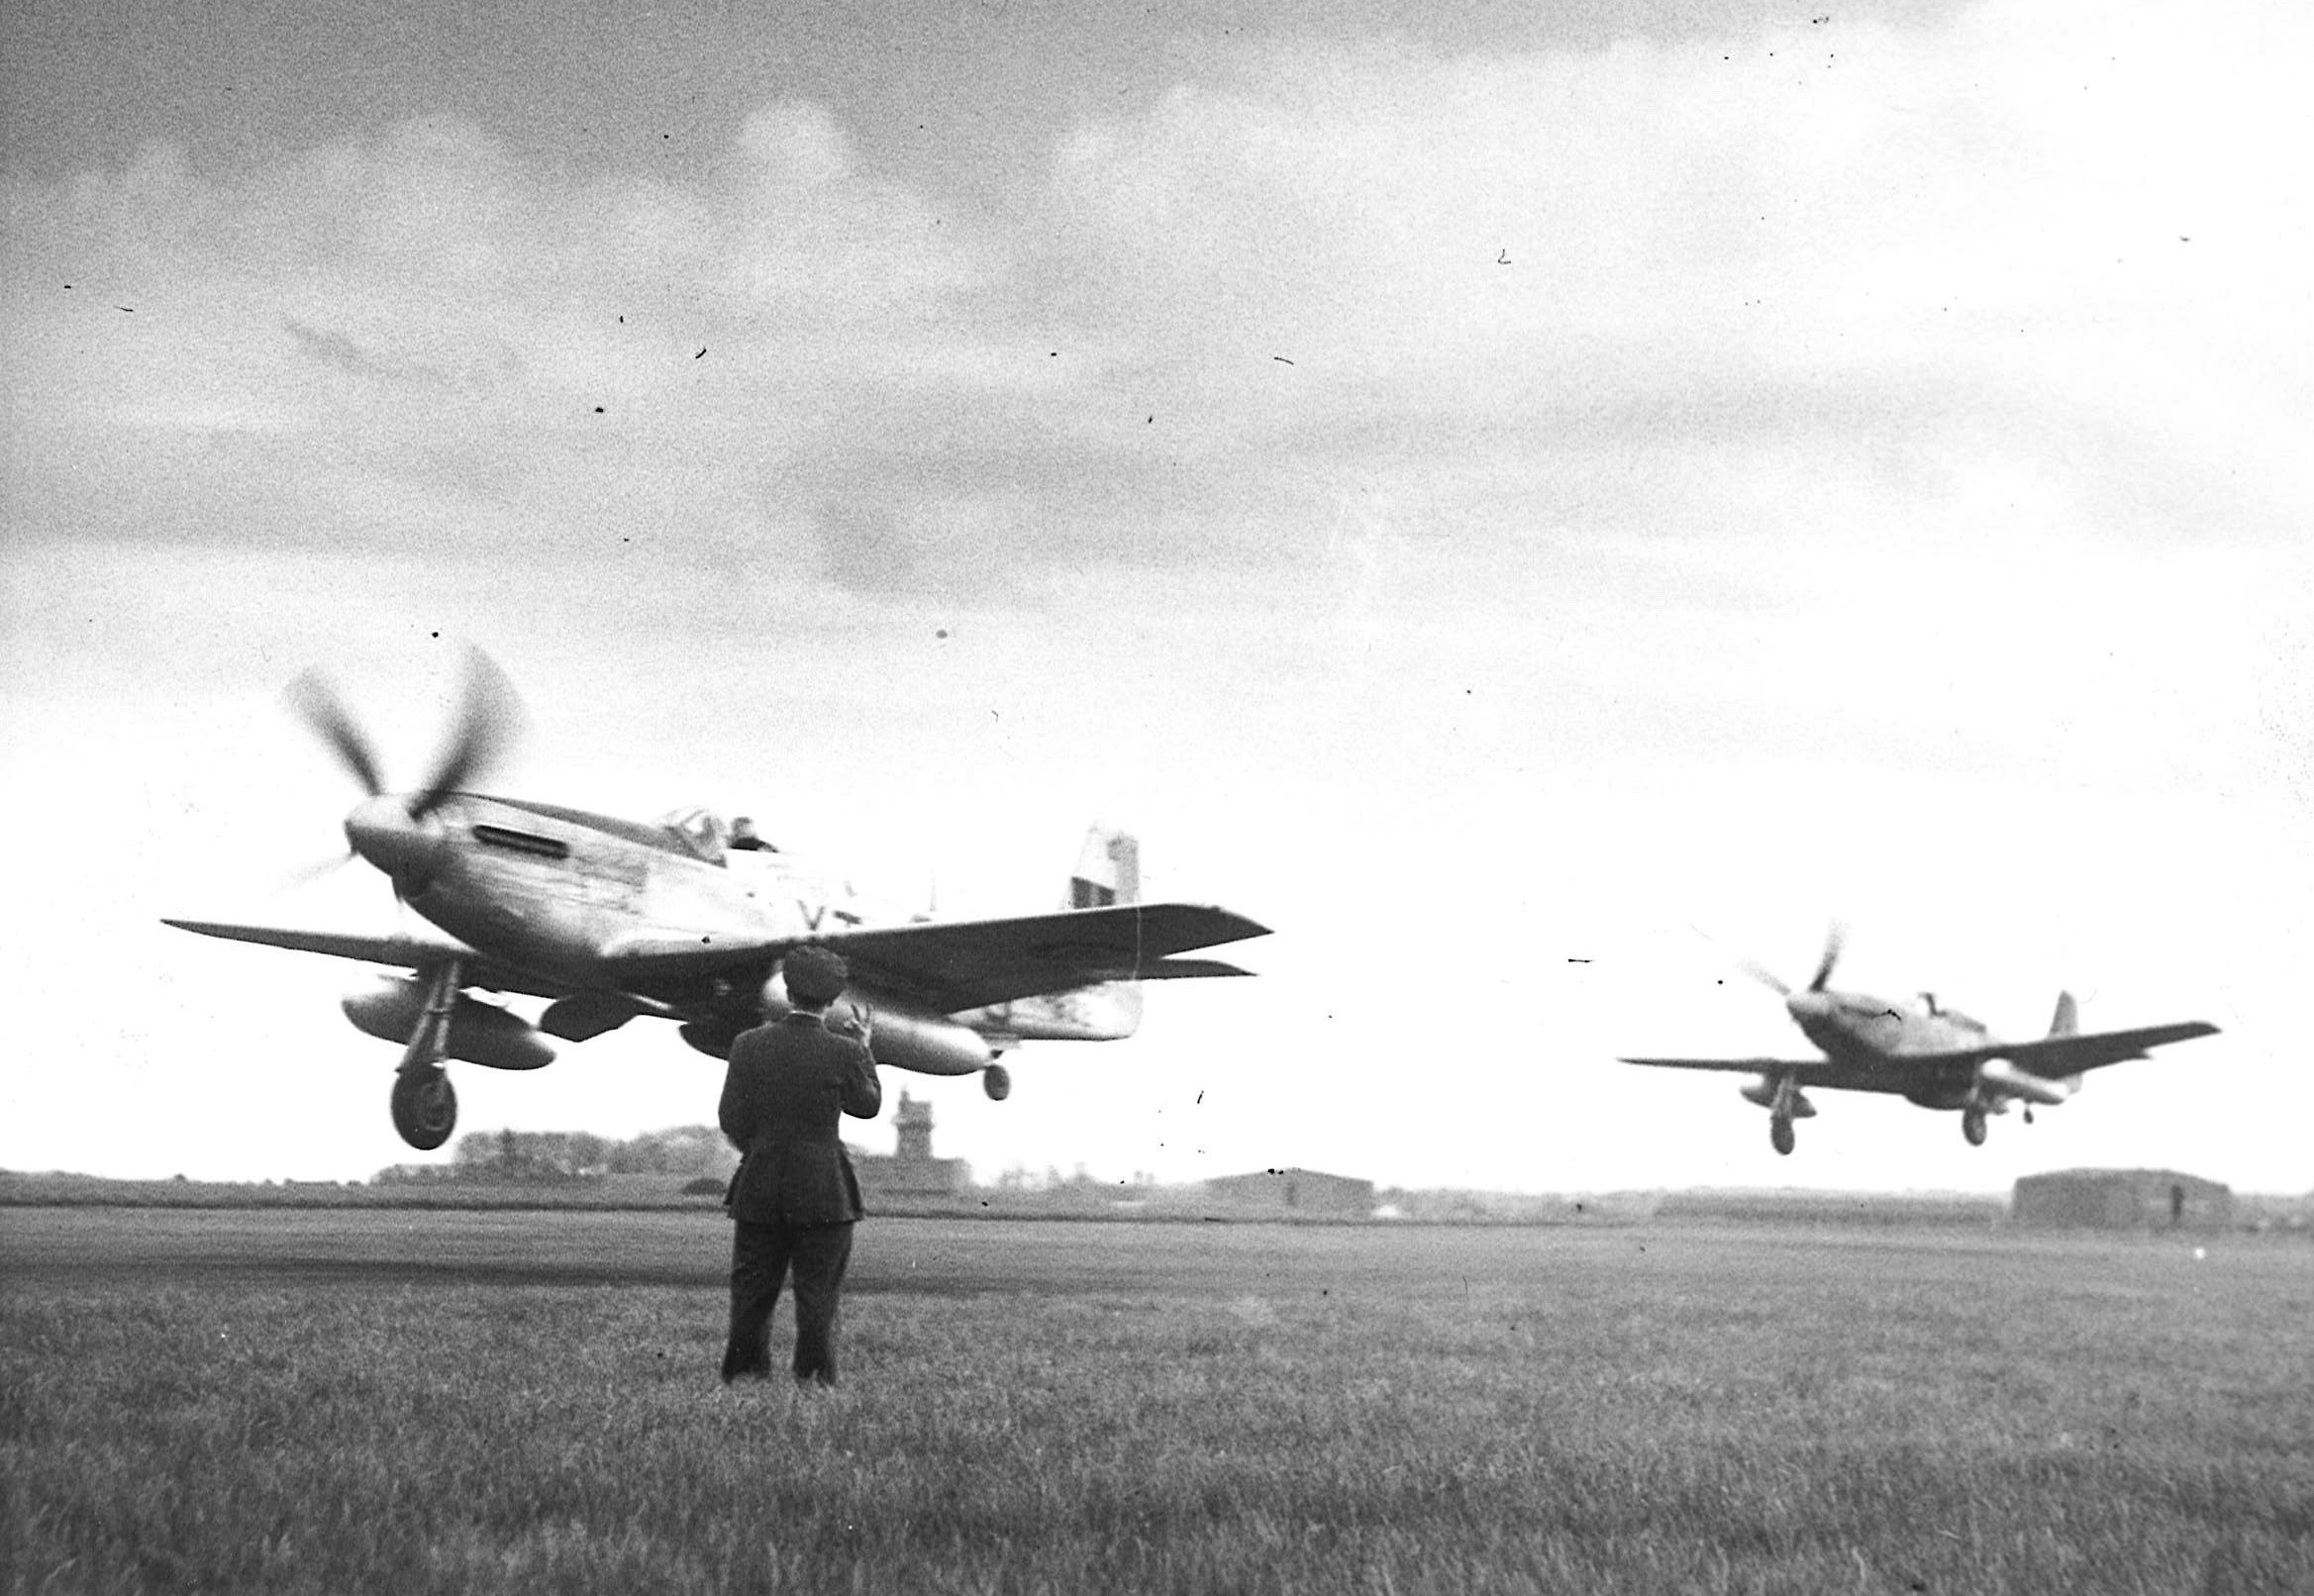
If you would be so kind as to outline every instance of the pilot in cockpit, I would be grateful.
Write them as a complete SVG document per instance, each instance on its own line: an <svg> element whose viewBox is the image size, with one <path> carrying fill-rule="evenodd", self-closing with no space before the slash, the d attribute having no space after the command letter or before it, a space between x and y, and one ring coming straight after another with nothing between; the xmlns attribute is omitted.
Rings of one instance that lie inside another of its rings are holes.
<svg viewBox="0 0 2314 1596"><path fill-rule="evenodd" d="M723 865L730 842L728 829L723 819L705 806L689 806L660 817L659 823L668 839L683 852L710 864Z"/></svg>
<svg viewBox="0 0 2314 1596"><path fill-rule="evenodd" d="M732 821L727 847L732 849L751 851L777 851L775 848L760 837L751 817L739 816Z"/></svg>

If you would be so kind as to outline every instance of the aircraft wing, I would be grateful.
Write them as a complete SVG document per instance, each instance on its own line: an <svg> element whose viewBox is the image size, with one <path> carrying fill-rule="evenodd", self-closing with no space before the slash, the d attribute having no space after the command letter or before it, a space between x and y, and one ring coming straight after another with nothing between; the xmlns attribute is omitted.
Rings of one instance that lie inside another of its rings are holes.
<svg viewBox="0 0 2314 1596"><path fill-rule="evenodd" d="M1846 1083L1852 1073L1826 1057L1796 1060L1763 1057L1742 1058L1698 1058L1623 1057L1618 1061L1641 1066L1752 1073L1769 1077L1789 1075L1799 1084L1831 1087Z"/></svg>
<svg viewBox="0 0 2314 1596"><path fill-rule="evenodd" d="M2217 1026L2197 1021L2119 1031L2059 1036L1972 1050L1967 1056L1974 1062L1998 1056L2043 1077L2056 1078L2122 1061L2146 1058L2152 1047L2218 1034Z"/></svg>
<svg viewBox="0 0 2314 1596"><path fill-rule="evenodd" d="M872 983L905 992L943 1013L956 1013L1013 999L1107 982L1245 974L1234 965L1211 959L1174 959L1176 953L1265 935L1268 928L1219 908L1172 903L1108 906L993 920L918 923L846 932L818 939L852 962Z"/></svg>
<svg viewBox="0 0 2314 1596"><path fill-rule="evenodd" d="M546 996L560 996L564 988L547 986L493 961L474 948L437 930L418 936L398 932L384 936L163 918L162 924L206 936L415 970L453 958L459 960L467 982L494 990Z"/></svg>
<svg viewBox="0 0 2314 1596"><path fill-rule="evenodd" d="M479 951L440 933L421 938L401 933L384 936L296 930L289 928L243 925L164 918L162 924L200 935L413 969L450 957L480 962Z"/></svg>

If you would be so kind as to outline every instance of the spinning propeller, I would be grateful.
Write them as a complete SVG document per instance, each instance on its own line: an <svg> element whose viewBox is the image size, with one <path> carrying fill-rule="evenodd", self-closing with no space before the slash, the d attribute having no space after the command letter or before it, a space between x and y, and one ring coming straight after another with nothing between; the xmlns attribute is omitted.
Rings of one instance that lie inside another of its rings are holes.
<svg viewBox="0 0 2314 1596"><path fill-rule="evenodd" d="M397 896L421 886L441 844L440 830L427 822L445 798L503 760L522 735L528 721L518 695L502 671L478 648L467 650L464 689L450 740L423 785L405 793L388 793L373 746L325 674L317 668L307 670L290 683L284 695L287 706L325 742L367 796L345 819L349 852L305 873L307 880L359 855L392 877Z"/></svg>
<svg viewBox="0 0 2314 1596"><path fill-rule="evenodd" d="M1811 993L1821 992L1825 989L1845 942L1846 927L1835 921L1829 928L1825 945L1818 966L1804 990ZM1793 989L1772 971L1755 961L1744 960L1739 967L1788 1000L1793 994Z"/></svg>
<svg viewBox="0 0 2314 1596"><path fill-rule="evenodd" d="M1805 1031L1811 1018L1826 1013L1832 1002L1823 996L1845 942L1846 928L1836 921L1828 929L1826 942L1818 964L1806 987L1796 992L1769 969L1747 959L1739 967L1782 996L1787 1014Z"/></svg>

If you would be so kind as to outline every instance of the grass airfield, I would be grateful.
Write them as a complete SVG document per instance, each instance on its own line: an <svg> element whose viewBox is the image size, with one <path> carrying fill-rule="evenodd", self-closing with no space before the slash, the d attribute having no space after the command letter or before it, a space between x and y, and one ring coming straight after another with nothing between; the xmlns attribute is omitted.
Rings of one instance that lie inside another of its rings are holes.
<svg viewBox="0 0 2314 1596"><path fill-rule="evenodd" d="M0 1556L6 1591L1695 1592L2308 1592L2314 1581L2314 1251L2299 1237L2056 1237L2014 1231L1697 1225L1513 1228L1054 1223L874 1219L860 1228L846 1311L846 1387L828 1395L717 1384L727 1226L715 1213L30 1208L0 1210Z"/></svg>

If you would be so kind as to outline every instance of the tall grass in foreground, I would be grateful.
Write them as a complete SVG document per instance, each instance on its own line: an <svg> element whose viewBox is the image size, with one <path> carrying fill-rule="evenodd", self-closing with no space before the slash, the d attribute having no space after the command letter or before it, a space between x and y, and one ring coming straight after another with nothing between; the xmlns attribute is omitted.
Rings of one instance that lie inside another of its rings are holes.
<svg viewBox="0 0 2314 1596"><path fill-rule="evenodd" d="M863 1293L847 1304L849 1385L825 1396L715 1384L722 1297L710 1288L446 1285L9 1289L0 1305L0 1545L8 1591L164 1591L1684 1592L2302 1592L2314 1588L2314 1411L2305 1388L2314 1262L2300 1246L2241 1246L2198 1269L2151 1247L1841 1247L1716 1236L1453 1240L1501 1265L1454 1278L1397 1264L1415 1241L1330 1237L1343 1264L1321 1284L1249 1250L1230 1264L1241 1290L1119 1289L1113 1231L1073 1227L1105 1270L1098 1292Z"/></svg>

